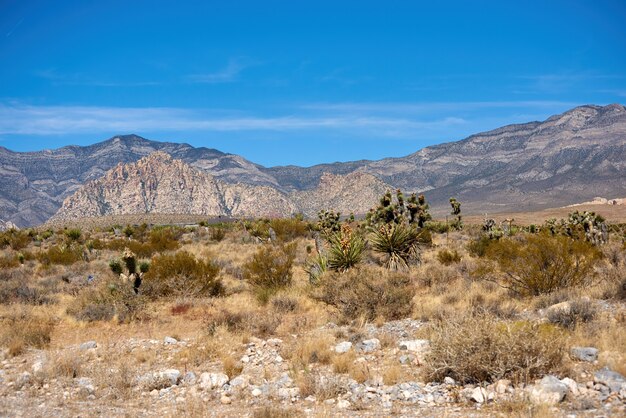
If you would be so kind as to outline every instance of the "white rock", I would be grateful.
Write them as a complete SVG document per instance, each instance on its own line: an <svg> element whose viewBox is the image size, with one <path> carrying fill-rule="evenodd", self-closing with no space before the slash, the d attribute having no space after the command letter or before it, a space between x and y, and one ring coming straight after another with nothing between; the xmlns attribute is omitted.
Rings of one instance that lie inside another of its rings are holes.
<svg viewBox="0 0 626 418"><path fill-rule="evenodd" d="M594 381L603 385L609 387L610 391L613 392L620 393L622 389L626 388L626 378L620 374L607 368L603 368L594 374Z"/></svg>
<svg viewBox="0 0 626 418"><path fill-rule="evenodd" d="M220 388L227 383L228 383L229 379L227 375L223 373L213 373L203 372L200 377L200 388L207 390L210 390L216 388Z"/></svg>
<svg viewBox="0 0 626 418"><path fill-rule="evenodd" d="M81 349L79 350L86 350L93 349L97 348L97 344L96 341L89 341L82 343L79 348Z"/></svg>
<svg viewBox="0 0 626 418"><path fill-rule="evenodd" d="M351 404L348 400L342 399L340 400L338 400L336 406L339 409L346 409L350 407L351 405Z"/></svg>
<svg viewBox="0 0 626 418"><path fill-rule="evenodd" d="M179 370L173 369L168 369L158 373L158 377L164 379L168 379L171 383L171 385L176 385L179 381L181 377L181 374Z"/></svg>
<svg viewBox="0 0 626 418"><path fill-rule="evenodd" d="M279 355L275 357L274 361L276 364L280 364L285 360Z"/></svg>
<svg viewBox="0 0 626 418"><path fill-rule="evenodd" d="M32 366L32 371L35 376L38 376L43 374L44 370L44 365L43 361L36 361Z"/></svg>
<svg viewBox="0 0 626 418"><path fill-rule="evenodd" d="M348 341L344 341L338 344L334 347L334 351L338 353L345 353L349 351L352 347L352 342Z"/></svg>
<svg viewBox="0 0 626 418"><path fill-rule="evenodd" d="M295 397L299 395L299 388L279 388L277 392L278 397L284 399L290 399Z"/></svg>
<svg viewBox="0 0 626 418"><path fill-rule="evenodd" d="M447 375L444 379L444 383L450 385L456 385L456 383L454 379L448 376Z"/></svg>
<svg viewBox="0 0 626 418"><path fill-rule="evenodd" d="M241 360L242 363L246 364L250 362L250 357L247 355L243 355L245 356L242 356L240 360Z"/></svg>
<svg viewBox="0 0 626 418"><path fill-rule="evenodd" d="M579 390L577 382L570 378L563 378L565 379L561 379L561 382L567 386L569 390L572 395L577 396L580 394L580 390Z"/></svg>
<svg viewBox="0 0 626 418"><path fill-rule="evenodd" d="M178 340L172 337L166 336L164 339L164 343L168 345L175 344L179 343L178 342Z"/></svg>
<svg viewBox="0 0 626 418"><path fill-rule="evenodd" d="M406 350L417 353L422 353L430 349L430 341L423 339L419 339L415 340L411 340L403 341L399 342L398 347L402 350Z"/></svg>
<svg viewBox="0 0 626 418"><path fill-rule="evenodd" d="M511 386L511 381L506 379L502 379L497 381L495 385L495 389L496 393L501 394L505 394L507 391Z"/></svg>
<svg viewBox="0 0 626 418"><path fill-rule="evenodd" d="M251 393L253 397L257 397L261 396L263 392L258 388L254 388Z"/></svg>
<svg viewBox="0 0 626 418"><path fill-rule="evenodd" d="M358 350L366 353L375 351L376 350L380 348L380 341L375 338L371 338L373 339L364 340L357 344L357 348Z"/></svg>
<svg viewBox="0 0 626 418"><path fill-rule="evenodd" d="M483 403L487 400L487 395L486 390L480 387L475 387L472 391L470 395L470 399L477 403Z"/></svg>
<svg viewBox="0 0 626 418"><path fill-rule="evenodd" d="M220 402L225 405L232 403L231 398L226 395L222 395L220 399Z"/></svg>
<svg viewBox="0 0 626 418"><path fill-rule="evenodd" d="M597 360L598 356L599 350L593 347L573 347L571 350L571 356L576 359L582 361L589 362L593 362Z"/></svg>

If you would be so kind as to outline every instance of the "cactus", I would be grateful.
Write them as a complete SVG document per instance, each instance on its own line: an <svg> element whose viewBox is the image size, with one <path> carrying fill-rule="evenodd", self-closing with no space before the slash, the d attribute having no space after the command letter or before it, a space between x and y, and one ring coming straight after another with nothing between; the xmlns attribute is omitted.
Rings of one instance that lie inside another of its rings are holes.
<svg viewBox="0 0 626 418"><path fill-rule="evenodd" d="M452 229L461 230L463 226L462 221L461 208L461 204L456 198L452 197L449 200L452 210L451 214L453 215L453 220L451 224Z"/></svg>

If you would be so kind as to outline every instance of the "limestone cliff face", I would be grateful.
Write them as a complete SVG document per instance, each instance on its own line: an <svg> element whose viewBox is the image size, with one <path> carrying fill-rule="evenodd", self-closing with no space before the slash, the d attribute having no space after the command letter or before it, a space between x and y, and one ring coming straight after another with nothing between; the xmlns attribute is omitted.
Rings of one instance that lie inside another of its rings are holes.
<svg viewBox="0 0 626 418"><path fill-rule="evenodd" d="M50 220L55 221L98 216L151 213L174 214L203 214L209 216L268 216L272 214L287 215L295 212L295 207L283 194L269 187L222 183L210 175L193 167L162 152L156 152L134 163L121 164L109 171L102 177L88 183L64 201L62 207Z"/></svg>
<svg viewBox="0 0 626 418"><path fill-rule="evenodd" d="M235 184L225 183L162 152L156 152L134 163L121 164L107 172L103 177L89 182L64 201L62 207L49 221L67 221L81 218L114 215L147 214L200 214L210 216L255 217L270 217L289 216L300 211L312 217L321 209L334 209L346 214L353 212L357 214L364 213L375 204L379 197L390 187L371 175L362 173L354 173L344 176L328 174L323 176L318 187L313 190L288 194L267 186L256 186L240 183Z"/></svg>

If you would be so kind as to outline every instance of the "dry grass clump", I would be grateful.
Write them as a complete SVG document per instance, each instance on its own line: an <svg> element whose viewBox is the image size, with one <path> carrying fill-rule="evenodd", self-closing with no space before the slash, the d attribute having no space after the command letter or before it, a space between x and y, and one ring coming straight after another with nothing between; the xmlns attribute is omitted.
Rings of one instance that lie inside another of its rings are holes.
<svg viewBox="0 0 626 418"><path fill-rule="evenodd" d="M291 360L292 365L298 369L308 369L309 364L315 363L326 364L330 364L333 359L333 355L331 347L335 339L330 336L325 334L314 334L300 338L292 345L283 350L283 356Z"/></svg>
<svg viewBox="0 0 626 418"><path fill-rule="evenodd" d="M252 417L255 418L292 418L299 417L303 416L302 412L295 409L278 407L274 406L265 406L254 411Z"/></svg>
<svg viewBox="0 0 626 418"><path fill-rule="evenodd" d="M80 376L83 365L83 362L81 357L75 353L66 351L58 355L52 362L52 371L55 376L70 378L76 378Z"/></svg>
<svg viewBox="0 0 626 418"><path fill-rule="evenodd" d="M27 247L32 240L27 231L23 230L9 229L9 230L0 232L0 249L5 249L3 248L9 247L14 250L17 251Z"/></svg>
<svg viewBox="0 0 626 418"><path fill-rule="evenodd" d="M323 276L319 288L314 291L314 296L322 301L339 309L345 319L352 320L360 317L370 321L379 317L389 320L401 319L410 316L413 307L412 300L415 293L411 279L405 275L394 273L389 273L383 270L365 267L361 267L344 273L330 273Z"/></svg>
<svg viewBox="0 0 626 418"><path fill-rule="evenodd" d="M535 296L561 289L581 285L587 282L593 274L593 270L601 256L600 250L587 242L574 240L563 236L553 236L544 235L530 235L521 240L505 239L492 243L487 248L485 257L494 262L498 268L496 272L492 267L484 265L475 272L479 275L483 275L490 280L495 273L495 280L502 286L524 296L530 295Z"/></svg>
<svg viewBox="0 0 626 418"><path fill-rule="evenodd" d="M238 376L242 373L243 369L243 364L229 355L223 356L221 360L223 369L225 374L231 378Z"/></svg>
<svg viewBox="0 0 626 418"><path fill-rule="evenodd" d="M564 343L562 333L551 324L538 325L523 321L515 322L500 322L489 316L482 315L451 317L434 324L431 336L431 350L426 359L426 374L430 380L441 381L448 376L463 384L472 383L494 382L499 379L507 378L519 381L526 381L543 375L560 367L563 359Z"/></svg>
<svg viewBox="0 0 626 418"><path fill-rule="evenodd" d="M153 254L158 253L177 250L180 246L179 240L182 236L183 230L179 228L171 227L164 227L151 230L146 241L144 242L146 231L134 232L131 234L135 239L130 240L126 239L118 239L112 240L107 244L107 248L118 252L128 248L140 258L147 258L152 256Z"/></svg>
<svg viewBox="0 0 626 418"><path fill-rule="evenodd" d="M321 401L335 398L340 395L346 393L348 389L347 386L340 377L331 375L329 376L325 376L312 372L304 371L297 375L295 380L297 385L300 390L300 396L305 398L309 396L314 396L316 399Z"/></svg>
<svg viewBox="0 0 626 418"><path fill-rule="evenodd" d="M221 281L218 277L220 269L212 260L198 260L191 254L185 251L181 251L173 254L164 254L153 257L149 270L144 276L140 291L149 297L176 296L182 297L199 296L220 296L224 291Z"/></svg>
<svg viewBox="0 0 626 418"><path fill-rule="evenodd" d="M83 290L67 309L67 313L82 321L106 321L116 318L121 322L131 321L140 318L143 312L147 301L143 296L138 295L134 292L132 283L128 283L124 282L118 278L104 278L92 286Z"/></svg>
<svg viewBox="0 0 626 418"><path fill-rule="evenodd" d="M437 258L440 263L444 265L448 266L452 264L458 263L461 261L461 257L457 250L452 250L442 249L437 254Z"/></svg>
<svg viewBox="0 0 626 418"><path fill-rule="evenodd" d="M204 320L204 326L209 335L213 335L221 327L225 327L230 333L246 333L261 337L265 337L274 334L276 330L281 323L281 317L275 313L257 310L247 310L233 311L226 309L222 309L214 313L207 315Z"/></svg>
<svg viewBox="0 0 626 418"><path fill-rule="evenodd" d="M548 320L553 324L569 329L575 329L580 324L590 322L596 317L596 307L590 300L584 299L569 301L567 306L561 309L553 309L548 312Z"/></svg>
<svg viewBox="0 0 626 418"><path fill-rule="evenodd" d="M40 349L48 346L50 342L55 323L51 318L42 314L36 314L32 311L24 308L16 308L14 312L0 317L0 345L8 348L10 355L15 356L20 354L28 347L32 347Z"/></svg>
<svg viewBox="0 0 626 418"><path fill-rule="evenodd" d="M70 265L83 260L83 247L75 242L70 244L63 244L50 247L47 251L43 251L37 254L38 259L44 266L55 265Z"/></svg>
<svg viewBox="0 0 626 418"><path fill-rule="evenodd" d="M286 313L293 312L297 310L299 306L298 299L287 295L276 295L271 300L271 304L274 310L280 313Z"/></svg>
<svg viewBox="0 0 626 418"><path fill-rule="evenodd" d="M261 246L248 262L243 265L243 278L252 286L254 294L260 303L265 304L268 302L271 296L281 289L291 285L293 275L292 270L293 263L296 255L296 243L286 245L267 245Z"/></svg>

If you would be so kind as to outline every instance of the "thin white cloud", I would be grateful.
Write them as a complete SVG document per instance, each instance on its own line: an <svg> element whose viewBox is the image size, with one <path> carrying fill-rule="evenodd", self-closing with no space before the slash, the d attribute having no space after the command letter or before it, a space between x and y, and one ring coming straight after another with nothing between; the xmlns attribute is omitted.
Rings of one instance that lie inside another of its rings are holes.
<svg viewBox="0 0 626 418"><path fill-rule="evenodd" d="M133 87L154 86L162 84L161 82L153 81L114 81L102 79L102 80L93 78L80 73L68 74L59 73L56 69L48 69L33 72L35 76L48 80L54 85L81 86L110 87Z"/></svg>
<svg viewBox="0 0 626 418"><path fill-rule="evenodd" d="M126 132L130 131L145 132L172 131L282 131L321 130L355 131L365 130L387 137L404 136L419 131L438 131L455 126L463 125L466 121L460 118L446 117L433 120L420 120L398 117L383 117L364 115L331 116L327 115L293 115L269 117L216 115L208 110L192 110L176 108L128 108L106 107L56 106L33 106L14 104L0 104L0 135L55 135L106 132Z"/></svg>

